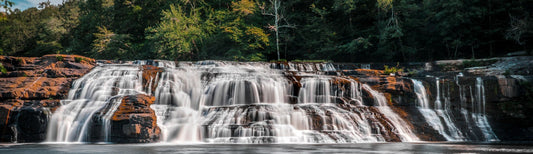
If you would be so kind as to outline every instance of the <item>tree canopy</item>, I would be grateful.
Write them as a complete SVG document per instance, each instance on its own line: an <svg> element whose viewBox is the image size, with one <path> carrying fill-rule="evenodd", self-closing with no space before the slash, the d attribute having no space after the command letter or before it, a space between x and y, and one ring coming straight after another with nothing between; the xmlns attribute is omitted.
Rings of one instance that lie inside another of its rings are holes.
<svg viewBox="0 0 533 154"><path fill-rule="evenodd" d="M12 9L13 2L6 0L0 0L0 7L4 8L0 15L0 55L35 56L52 53L77 54L102 59L132 60L137 59L197 60L212 59L248 61L261 61L281 59L319 59L343 62L391 62L424 61L443 59L492 57L504 55L509 52L524 51L532 52L533 22L532 15L533 1L527 0L504 1L500 0L348 0L155 0L65 0L63 4L57 5L42 2L39 6L24 10Z"/></svg>

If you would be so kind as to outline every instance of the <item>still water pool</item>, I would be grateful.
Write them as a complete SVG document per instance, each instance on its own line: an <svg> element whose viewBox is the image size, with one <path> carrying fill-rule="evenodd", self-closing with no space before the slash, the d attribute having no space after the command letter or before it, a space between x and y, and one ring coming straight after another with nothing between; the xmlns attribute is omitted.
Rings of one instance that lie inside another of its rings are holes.
<svg viewBox="0 0 533 154"><path fill-rule="evenodd" d="M533 143L359 143L357 144L259 144L201 144L179 145L157 144L0 144L0 153L12 154L21 153L43 154L52 153L141 153L269 153L267 154L276 153L533 153Z"/></svg>

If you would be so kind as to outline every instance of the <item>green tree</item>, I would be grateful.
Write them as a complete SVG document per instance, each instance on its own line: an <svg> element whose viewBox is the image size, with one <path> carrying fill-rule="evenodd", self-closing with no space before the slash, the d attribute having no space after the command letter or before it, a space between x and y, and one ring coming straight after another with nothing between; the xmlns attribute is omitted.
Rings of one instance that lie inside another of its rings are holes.
<svg viewBox="0 0 533 154"><path fill-rule="evenodd" d="M191 58L193 51L198 51L198 44L208 35L201 27L201 22L199 16L200 15L198 11L194 10L188 13L183 10L181 6L170 5L170 9L162 12L163 16L160 23L155 27L147 29L147 39L154 43L153 49L158 56L158 58L169 59L173 59L184 58L184 56Z"/></svg>
<svg viewBox="0 0 533 154"><path fill-rule="evenodd" d="M131 45L129 42L130 37L126 34L116 34L110 30L105 27L98 27L98 32L93 35L97 38L93 42L92 47L93 45L92 52L92 57L103 59L129 59L128 54L127 54Z"/></svg>

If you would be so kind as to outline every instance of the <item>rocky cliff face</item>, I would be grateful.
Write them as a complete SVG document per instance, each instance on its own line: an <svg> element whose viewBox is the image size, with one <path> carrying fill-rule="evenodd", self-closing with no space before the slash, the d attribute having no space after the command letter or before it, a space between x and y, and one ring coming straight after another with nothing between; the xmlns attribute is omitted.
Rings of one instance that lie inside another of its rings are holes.
<svg viewBox="0 0 533 154"><path fill-rule="evenodd" d="M68 55L46 55L42 57L18 57L0 56L0 61L4 70L0 75L0 142L38 142L43 141L46 137L46 129L48 122L48 118L56 108L60 106L60 100L65 98L73 81L82 76L89 71L95 66L95 60L90 58L80 56Z"/></svg>

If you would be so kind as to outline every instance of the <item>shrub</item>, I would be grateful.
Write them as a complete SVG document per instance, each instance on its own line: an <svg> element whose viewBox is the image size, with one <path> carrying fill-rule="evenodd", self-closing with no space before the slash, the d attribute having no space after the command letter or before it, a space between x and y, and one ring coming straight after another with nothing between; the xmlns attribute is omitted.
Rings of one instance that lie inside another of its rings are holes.
<svg viewBox="0 0 533 154"><path fill-rule="evenodd" d="M4 67L2 63L0 63L0 72L4 74L7 73L7 69Z"/></svg>
<svg viewBox="0 0 533 154"><path fill-rule="evenodd" d="M385 74L389 74L394 73L403 72L403 68L399 68L399 64L398 63L396 67L389 67L388 65L384 65L385 70L384 71Z"/></svg>
<svg viewBox="0 0 533 154"><path fill-rule="evenodd" d="M80 57L75 57L75 62L79 63L85 60L84 58Z"/></svg>
<svg viewBox="0 0 533 154"><path fill-rule="evenodd" d="M56 56L58 62L59 61L63 61L64 59L64 57L62 56Z"/></svg>

